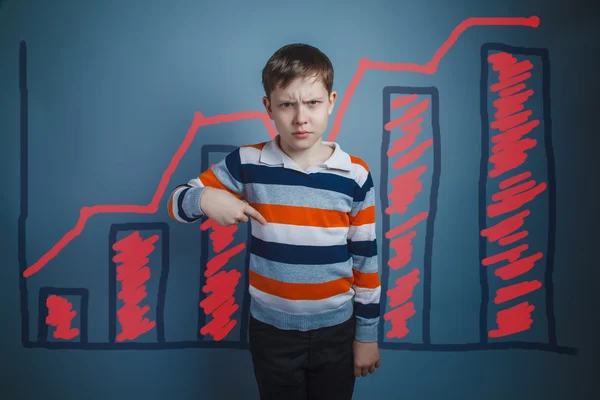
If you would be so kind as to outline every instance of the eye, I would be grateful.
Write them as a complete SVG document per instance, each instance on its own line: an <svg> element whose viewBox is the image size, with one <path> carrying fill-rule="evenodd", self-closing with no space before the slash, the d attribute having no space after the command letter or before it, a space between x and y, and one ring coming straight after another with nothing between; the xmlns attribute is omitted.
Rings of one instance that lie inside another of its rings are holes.
<svg viewBox="0 0 600 400"><path fill-rule="evenodd" d="M320 101L314 100L307 102L311 105L316 105L320 103Z"/></svg>
<svg viewBox="0 0 600 400"><path fill-rule="evenodd" d="M282 106L280 107L287 108L289 106L291 106L291 103L283 103L279 105Z"/></svg>

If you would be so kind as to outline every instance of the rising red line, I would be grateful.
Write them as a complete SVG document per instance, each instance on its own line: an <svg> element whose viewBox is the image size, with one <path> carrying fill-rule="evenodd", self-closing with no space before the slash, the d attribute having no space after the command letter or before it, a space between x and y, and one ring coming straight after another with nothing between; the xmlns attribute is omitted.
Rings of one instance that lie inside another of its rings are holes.
<svg viewBox="0 0 600 400"><path fill-rule="evenodd" d="M366 71L372 69L391 71L408 71L431 75L435 73L442 58L455 43L461 34L469 28L477 26L524 26L536 28L539 27L540 20L536 15L528 18L493 18L479 17L469 18L460 23L451 33L449 37L435 53L433 57L430 61L423 65L411 63L397 63L375 62L363 57L359 62L358 69L350 83L334 120L331 133L327 140L334 141L340 128L343 117L359 82Z"/></svg>
<svg viewBox="0 0 600 400"><path fill-rule="evenodd" d="M81 208L77 225L65 234L55 245L36 262L26 269L23 273L24 277L30 277L39 271L69 243L82 232L88 219L95 214L104 213L122 213L155 214L158 210L160 201L165 192L171 177L183 156L191 144L199 127L248 119L261 119L272 138L276 136L276 131L269 118L265 112L257 112L248 111L205 117L197 111L190 129L163 174L156 191L149 205L99 205ZM442 58L455 43L461 34L469 28L477 26L522 26L535 28L539 27L540 20L536 15L528 18L522 17L479 17L469 18L461 22L451 33L449 37L435 53L432 59L424 65L409 63L397 63L375 62L365 58L359 61L358 69L351 81L347 89L339 110L336 114L330 135L327 140L334 141L340 129L343 117L359 82L366 71L370 69L393 71L409 71L426 74L434 74Z"/></svg>

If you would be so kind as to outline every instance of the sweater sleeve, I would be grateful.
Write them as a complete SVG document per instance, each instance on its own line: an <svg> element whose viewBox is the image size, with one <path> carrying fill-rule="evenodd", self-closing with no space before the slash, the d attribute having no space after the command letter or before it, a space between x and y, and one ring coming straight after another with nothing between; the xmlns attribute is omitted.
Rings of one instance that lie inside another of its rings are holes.
<svg viewBox="0 0 600 400"><path fill-rule="evenodd" d="M356 321L355 340L363 342L376 342L378 338L378 327L380 316L380 297L381 289L378 268L375 215L375 190L371 174L368 170L367 176L363 184L356 189L350 218L350 226L348 236L348 244L350 253L353 259L353 272L354 278L353 287L355 291L354 306Z"/></svg>
<svg viewBox="0 0 600 400"><path fill-rule="evenodd" d="M168 204L168 212L170 217L178 222L189 223L199 220L204 214L200 207L200 199L206 187L211 187L225 190L239 199L244 201L244 187L242 177L242 172L240 154L240 148L237 148L223 159L203 172L197 177L190 180L185 184L180 184L173 189L169 197Z"/></svg>

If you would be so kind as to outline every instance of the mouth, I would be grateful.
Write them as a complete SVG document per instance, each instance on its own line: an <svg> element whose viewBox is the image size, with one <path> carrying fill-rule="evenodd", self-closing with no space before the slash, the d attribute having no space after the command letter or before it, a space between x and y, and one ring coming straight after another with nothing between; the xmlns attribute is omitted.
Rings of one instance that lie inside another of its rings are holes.
<svg viewBox="0 0 600 400"><path fill-rule="evenodd" d="M312 132L304 131L298 131L291 133L294 135L307 135L311 133Z"/></svg>

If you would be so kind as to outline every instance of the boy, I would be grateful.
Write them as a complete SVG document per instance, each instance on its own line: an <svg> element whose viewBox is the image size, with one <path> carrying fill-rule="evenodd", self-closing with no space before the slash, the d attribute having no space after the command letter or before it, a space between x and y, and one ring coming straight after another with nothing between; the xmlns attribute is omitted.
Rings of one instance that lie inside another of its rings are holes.
<svg viewBox="0 0 600 400"><path fill-rule="evenodd" d="M321 141L338 94L333 91L333 68L327 56L310 45L294 44L281 47L269 60L263 70L264 106L278 132L276 138L268 142L239 147L217 164L189 182L174 189L169 200L169 214L177 221L191 223L204 215L224 226L250 221L252 234L250 246L249 279L251 297L249 331L249 347L261 399L351 399L356 377L374 372L380 365L377 337L380 289L375 232L375 191L371 174L365 162L344 152L337 143Z"/></svg>

